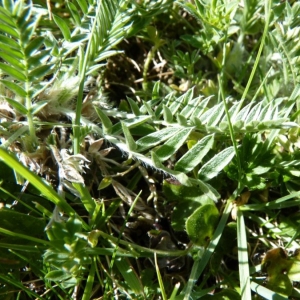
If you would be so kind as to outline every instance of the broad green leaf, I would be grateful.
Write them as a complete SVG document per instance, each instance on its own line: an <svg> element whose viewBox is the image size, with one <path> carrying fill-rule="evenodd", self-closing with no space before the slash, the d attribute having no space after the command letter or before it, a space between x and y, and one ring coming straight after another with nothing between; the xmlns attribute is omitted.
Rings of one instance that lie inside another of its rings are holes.
<svg viewBox="0 0 300 300"><path fill-rule="evenodd" d="M198 173L199 179L201 179L205 181L209 180L217 176L219 172L221 172L225 167L227 165L230 163L235 154L234 147L232 146L225 149L216 155L210 160L202 166Z"/></svg>
<svg viewBox="0 0 300 300"><path fill-rule="evenodd" d="M7 97L5 97L5 100L14 108L20 113L24 115L28 114L27 113L27 111L26 107L19 102L15 100L11 99Z"/></svg>
<svg viewBox="0 0 300 300"><path fill-rule="evenodd" d="M174 184L168 182L168 180L164 180L163 185L163 189L164 195L168 202L175 203L174 209L171 216L171 222L172 228L176 231L185 231L185 223L187 218L200 206L206 204L214 204L214 201L206 195L203 192L199 186L186 186L178 183Z"/></svg>
<svg viewBox="0 0 300 300"><path fill-rule="evenodd" d="M19 96L25 98L27 94L25 90L19 85L21 84L17 84L12 81L10 81L2 79L3 80L0 80L4 85L14 93Z"/></svg>
<svg viewBox="0 0 300 300"><path fill-rule="evenodd" d="M214 204L205 204L197 209L186 221L186 230L188 235L190 239L195 245L200 246L207 246L210 241L212 237L218 222L219 216L219 212Z"/></svg>
<svg viewBox="0 0 300 300"><path fill-rule="evenodd" d="M112 131L112 127L113 125L111 121L107 115L99 108L95 106L95 109L100 119L101 119L103 131L106 134L110 134Z"/></svg>
<svg viewBox="0 0 300 300"><path fill-rule="evenodd" d="M173 136L156 151L156 154L161 161L164 161L171 157L183 144L186 140L191 132L193 128L185 128L187 129L182 129L174 136Z"/></svg>
<svg viewBox="0 0 300 300"><path fill-rule="evenodd" d="M182 172L187 173L191 171L200 163L202 159L208 152L211 148L213 144L214 140L214 135L209 135L200 140L189 150L183 155L175 165L174 169L177 171L181 171Z"/></svg>
<svg viewBox="0 0 300 300"><path fill-rule="evenodd" d="M26 81L26 77L23 73L8 65L0 62L0 68L4 73L5 74L9 75L13 77L18 80L25 82Z"/></svg>
<svg viewBox="0 0 300 300"><path fill-rule="evenodd" d="M167 139L177 134L180 130L180 128L178 128L168 127L154 133L148 135L138 140L137 141L138 148L139 152L143 151L156 146L163 142Z"/></svg>
<svg viewBox="0 0 300 300"><path fill-rule="evenodd" d="M121 122L122 126L122 129L125 137L126 143L130 151L136 151L137 147L137 145L132 136L129 130L129 129L124 122Z"/></svg>
<svg viewBox="0 0 300 300"><path fill-rule="evenodd" d="M61 18L55 15L53 15L53 18L55 22L60 29L66 41L70 41L71 35L69 27L67 23Z"/></svg>

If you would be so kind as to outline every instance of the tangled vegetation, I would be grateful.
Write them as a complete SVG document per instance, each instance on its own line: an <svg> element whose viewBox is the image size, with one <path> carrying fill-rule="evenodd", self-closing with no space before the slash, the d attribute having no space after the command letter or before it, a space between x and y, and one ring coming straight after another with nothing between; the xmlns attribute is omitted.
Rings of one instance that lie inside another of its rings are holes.
<svg viewBox="0 0 300 300"><path fill-rule="evenodd" d="M300 2L272 0L231 1L227 0L89 0L25 1L0 0L0 270L0 299L159 299L168 300L211 299L300 299L299 211L300 199L300 137Z"/></svg>

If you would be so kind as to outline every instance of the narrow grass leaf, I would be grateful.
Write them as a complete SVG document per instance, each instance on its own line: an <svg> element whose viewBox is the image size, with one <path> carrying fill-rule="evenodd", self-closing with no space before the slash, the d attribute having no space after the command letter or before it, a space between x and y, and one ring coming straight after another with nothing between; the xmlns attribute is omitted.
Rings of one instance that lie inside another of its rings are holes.
<svg viewBox="0 0 300 300"><path fill-rule="evenodd" d="M84 292L82 298L82 300L89 300L93 298L92 296L93 292L93 285L95 277L96 267L96 262L94 258L90 267L89 273L86 284L85 285Z"/></svg>
<svg viewBox="0 0 300 300"><path fill-rule="evenodd" d="M38 294L34 292L30 289L25 286L20 280L16 280L13 276L5 275L4 275L0 273L0 277L1 281L5 282L10 285L15 286L18 290L23 291L30 297L34 297L37 299L42 299L40 300L44 299L38 295Z"/></svg>
<svg viewBox="0 0 300 300"><path fill-rule="evenodd" d="M129 287L134 293L136 295L143 295L143 286L139 278L134 269L127 258L123 258L119 257L114 262L124 279L124 280Z"/></svg>
<svg viewBox="0 0 300 300"><path fill-rule="evenodd" d="M186 129L181 129L176 135L172 137L157 150L156 153L157 157L162 161L164 161L171 157L183 144L185 142L192 130L192 128L184 128Z"/></svg>
<svg viewBox="0 0 300 300"><path fill-rule="evenodd" d="M2 79L1 81L0 79L1 83L2 83L9 89L14 93L19 96L23 98L25 98L27 94L25 90L19 85L21 84L17 84L12 81L10 81Z"/></svg>
<svg viewBox="0 0 300 300"><path fill-rule="evenodd" d="M251 287L252 291L259 295L265 299L280 300L286 300L287 298L276 293L263 286L258 284L258 283L252 281L251 283Z"/></svg>
<svg viewBox="0 0 300 300"><path fill-rule="evenodd" d="M0 157L3 161L7 165L25 178L43 194L47 199L55 204L71 216L75 214L74 209L60 196L54 191L52 187L47 184L38 176L34 173L28 169L22 164L11 154L7 151L0 147ZM82 222L85 229L89 228L87 224L81 219Z"/></svg>
<svg viewBox="0 0 300 300"><path fill-rule="evenodd" d="M163 300L167 300L167 295L165 291L163 280L160 272L159 266L157 260L157 256L155 252L154 257L155 267L158 281L159 283L160 288L162 297Z"/></svg>
<svg viewBox="0 0 300 300"><path fill-rule="evenodd" d="M239 270L240 282L241 296L241 300L246 300L251 299L250 276L249 266L248 251L247 235L246 228L242 211L238 208L237 215L237 232L238 254Z"/></svg>
<svg viewBox="0 0 300 300"><path fill-rule="evenodd" d="M67 23L61 18L55 15L53 15L53 18L55 22L61 31L66 41L70 41L71 35L69 27Z"/></svg>
<svg viewBox="0 0 300 300"><path fill-rule="evenodd" d="M235 154L235 151L233 146L232 146L225 149L216 155L210 160L205 164L201 168L198 173L199 179L206 181L211 179L217 176L224 168L226 166L230 163Z"/></svg>
<svg viewBox="0 0 300 300"><path fill-rule="evenodd" d="M214 140L214 135L209 135L200 140L188 151L181 157L175 165L174 170L182 172L187 173L193 170L202 160L202 159L208 152L211 148L213 144Z"/></svg>

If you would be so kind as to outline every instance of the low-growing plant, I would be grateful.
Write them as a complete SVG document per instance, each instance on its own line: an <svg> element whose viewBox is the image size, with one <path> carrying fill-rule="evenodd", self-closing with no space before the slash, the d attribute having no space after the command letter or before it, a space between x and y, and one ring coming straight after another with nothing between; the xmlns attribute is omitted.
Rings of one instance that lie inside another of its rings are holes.
<svg viewBox="0 0 300 300"><path fill-rule="evenodd" d="M299 4L279 1L171 1L91 0L32 2L0 0L0 111L1 115L0 180L1 207L0 212L0 294L7 299L204 299L299 298L299 228L297 211L299 204L299 69Z"/></svg>

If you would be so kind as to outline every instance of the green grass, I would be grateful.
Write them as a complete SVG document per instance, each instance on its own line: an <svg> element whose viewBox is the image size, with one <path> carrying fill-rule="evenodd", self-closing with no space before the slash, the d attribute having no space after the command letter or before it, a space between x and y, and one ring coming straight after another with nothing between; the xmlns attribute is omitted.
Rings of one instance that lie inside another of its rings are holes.
<svg viewBox="0 0 300 300"><path fill-rule="evenodd" d="M20 1L0 0L0 241L0 299L161 299L178 300L201 299L299 299L300 266L299 181L300 150L299 135L300 64L299 51L300 21L300 3L296 1L227 1L115 0L33 1L30 5Z"/></svg>

